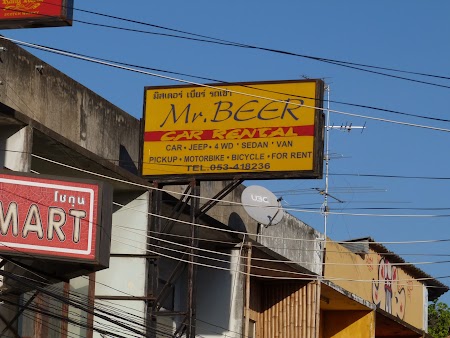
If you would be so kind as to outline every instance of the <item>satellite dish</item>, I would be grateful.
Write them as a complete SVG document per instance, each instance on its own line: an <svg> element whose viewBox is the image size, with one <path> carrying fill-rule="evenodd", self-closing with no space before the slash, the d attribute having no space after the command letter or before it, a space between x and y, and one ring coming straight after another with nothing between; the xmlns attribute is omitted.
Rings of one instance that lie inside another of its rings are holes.
<svg viewBox="0 0 450 338"><path fill-rule="evenodd" d="M284 213L280 205L280 200L270 191L263 187L254 185L255 186L250 186L244 189L241 196L242 203L245 210L249 215L251 217L259 223L265 225L265 226L274 225L280 222Z"/></svg>

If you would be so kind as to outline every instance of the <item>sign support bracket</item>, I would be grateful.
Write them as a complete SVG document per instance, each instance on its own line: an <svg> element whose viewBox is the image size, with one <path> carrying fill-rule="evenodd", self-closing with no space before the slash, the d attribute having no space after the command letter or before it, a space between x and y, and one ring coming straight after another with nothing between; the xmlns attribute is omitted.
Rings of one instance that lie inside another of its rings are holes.
<svg viewBox="0 0 450 338"><path fill-rule="evenodd" d="M40 291L36 291L30 298L23 306L7 324L5 320L6 327L5 327L0 334L0 338L3 337L5 333L9 330L13 332L16 337L19 337L18 333L11 327L14 323L28 307L38 295ZM4 318L1 318L3 322Z"/></svg>
<svg viewBox="0 0 450 338"><path fill-rule="evenodd" d="M233 181L225 187L212 198L201 207L198 211L197 217L201 217L203 215L213 207L221 200L226 196L244 181L243 179L238 179Z"/></svg>
<svg viewBox="0 0 450 338"><path fill-rule="evenodd" d="M217 193L207 202L200 207L200 180L192 179L184 191L181 197L172 210L169 217L173 219L167 221L161 227L161 220L158 216L153 216L150 221L150 227L153 237L163 236L170 232L175 222L182 214L186 210L186 206L190 204L190 218L189 235L186 239L189 241L189 246L181 257L179 262L172 271L167 281L164 281L164 285L158 286L159 280L159 274L158 261L153 272L152 281L153 279L152 293L155 297L149 309L150 330L149 337L156 337L157 331L157 316L166 316L172 313L174 317L184 316L178 323L178 325L174 333L174 337L180 337L184 334L186 338L194 338L196 334L196 306L197 272L197 260L196 255L199 244L198 227L199 219L242 183L244 179L238 179L234 180L228 184ZM167 296L169 288L173 286L175 282L180 276L187 266L187 286L186 309L182 311L170 311L162 310L162 303ZM150 205L152 214L156 215L160 215L162 210L162 199L161 184L155 181L152 186L158 189L153 192ZM158 239L153 239L151 243L158 244Z"/></svg>

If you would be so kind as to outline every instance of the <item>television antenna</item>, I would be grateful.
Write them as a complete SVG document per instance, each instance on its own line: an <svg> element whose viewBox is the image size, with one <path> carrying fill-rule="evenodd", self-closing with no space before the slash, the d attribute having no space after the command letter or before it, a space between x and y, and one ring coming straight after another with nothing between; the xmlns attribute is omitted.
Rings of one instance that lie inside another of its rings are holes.
<svg viewBox="0 0 450 338"><path fill-rule="evenodd" d="M324 233L322 255L322 259L323 263L325 263L326 246L327 236L328 219L329 211L328 201L329 197L334 199L340 203L343 203L343 201L329 194L329 169L330 155L329 148L330 134L330 130L338 130L350 132L354 129L361 129L361 134L366 128L366 123L362 126L355 126L351 123L347 123L336 126L334 125L330 125L330 86L326 84L325 89L327 93L327 102L325 127L325 153L324 157L325 163L325 190L317 189L324 197L324 201L322 205L322 211L324 218ZM324 265L322 271L324 275Z"/></svg>

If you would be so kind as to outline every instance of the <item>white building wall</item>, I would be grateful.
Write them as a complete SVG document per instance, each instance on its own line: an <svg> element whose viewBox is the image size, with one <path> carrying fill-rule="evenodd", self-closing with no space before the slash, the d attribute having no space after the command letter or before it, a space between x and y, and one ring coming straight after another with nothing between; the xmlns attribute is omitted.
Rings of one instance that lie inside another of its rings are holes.
<svg viewBox="0 0 450 338"><path fill-rule="evenodd" d="M147 232L149 205L149 192L145 192L131 201L126 201L129 199L126 195L119 198L114 197L114 203L113 208L119 208L113 213L112 224L111 254L125 254L142 255L147 253ZM125 205L122 207L119 205Z"/></svg>
<svg viewBox="0 0 450 338"><path fill-rule="evenodd" d="M31 165L32 134L32 128L28 126L23 127L7 125L0 127L0 168L7 168L14 171L25 172L29 172Z"/></svg>
<svg viewBox="0 0 450 338"><path fill-rule="evenodd" d="M242 337L244 298L245 275L240 273L244 268L239 260L240 248L235 249L222 252L232 256L227 256L218 254L210 257L228 261L223 263L217 261L204 259L199 262L210 265L215 265L226 270L199 266L198 272L197 297L197 327L196 334L206 338L220 337L235 338Z"/></svg>
<svg viewBox="0 0 450 338"><path fill-rule="evenodd" d="M23 172L29 172L31 167L32 131L32 127L27 127L6 125L0 127L0 169L6 168L14 171ZM7 323L14 318L14 316L18 310L18 306L8 305L4 303L0 305L0 315ZM2 320L0 322L0 333L6 327L6 323ZM17 320L11 325L13 330L18 330L18 322ZM1 268L8 270L13 267L8 263ZM8 329L4 334L11 335L15 333ZM3 278L0 278L0 287L3 287ZM14 297L17 302L19 301L19 297Z"/></svg>
<svg viewBox="0 0 450 338"><path fill-rule="evenodd" d="M235 248L212 254L199 251L197 254L210 257L197 260L196 309L196 336L207 338L242 338L245 275L241 273L243 266L239 260L240 248ZM185 268L180 276L174 281L173 309L179 311L186 311L187 293L187 265L185 262ZM160 316L158 320L158 328L162 331L175 331L183 317L168 317ZM177 259L171 259L161 258L159 276L162 281L167 280L178 262ZM204 265L211 265L217 268L208 267ZM157 335L158 338L165 335Z"/></svg>
<svg viewBox="0 0 450 338"><path fill-rule="evenodd" d="M121 203L123 207L115 203L114 208L118 208L113 214L112 222L111 255L109 268L96 273L95 294L96 299L95 305L100 306L122 318L120 321L126 325L132 327L141 332L146 332L144 327L146 312L146 306L143 297L147 297L147 258L142 255L147 254L147 236L149 193L146 192L128 202ZM126 335L126 329L98 317L94 317L95 326L107 328L108 331L118 332ZM126 200L130 196L122 196L113 200ZM94 331L94 337L102 338L100 333ZM129 297L139 297L136 301ZM111 317L116 321L116 317ZM121 297L124 299L116 299Z"/></svg>

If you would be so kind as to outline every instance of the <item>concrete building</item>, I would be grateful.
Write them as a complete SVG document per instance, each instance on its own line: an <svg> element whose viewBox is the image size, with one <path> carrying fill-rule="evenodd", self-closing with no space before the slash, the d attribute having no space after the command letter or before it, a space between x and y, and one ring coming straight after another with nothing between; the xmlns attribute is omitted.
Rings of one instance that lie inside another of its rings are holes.
<svg viewBox="0 0 450 338"><path fill-rule="evenodd" d="M448 287L414 266L406 262L399 256L369 237L354 240L339 244L331 241L327 241L327 252L325 262L324 276L328 281L324 283L345 294L350 293L359 299L360 306L356 309L337 304L333 306L332 298L328 296L328 301L324 307L322 325L326 325L328 321L340 323L332 326L333 337L343 337L347 336L362 326L368 328L361 337L423 337L427 331L428 316L427 312L428 302L434 300L447 291Z"/></svg>
<svg viewBox="0 0 450 338"><path fill-rule="evenodd" d="M386 250L372 242L366 255L327 241L327 253L323 272L323 235L289 214L285 214L278 226L261 227L249 217L239 202L243 187L240 180L225 182L187 182L183 185L164 185L142 179L138 174L141 122L16 45L1 39L2 48L0 74L0 163L2 168L14 171L92 179L104 181L113 186L113 205L110 265L108 269L57 282L48 275L47 266L38 260L17 260L4 256L4 270L19 276L33 275L34 290L16 287L0 296L4 302L0 307L0 330L14 337L224 337L355 337L394 336L401 329L405 336L420 337L426 335L425 312L428 286L438 286L430 298L447 291L447 287L432 279L426 282L414 282L424 274L413 267L398 267L397 272L413 283L413 290L404 287L405 307L399 310L393 301L366 291L368 284L371 291L384 289L381 285L340 281L360 279L356 263L368 264L364 257L371 257L372 272L376 273L379 266L386 266ZM349 262L348 268L334 269L332 263ZM381 276L368 274L365 279L379 280ZM402 259L392 255L390 263L399 263ZM7 290L10 282L3 280L3 287Z"/></svg>

